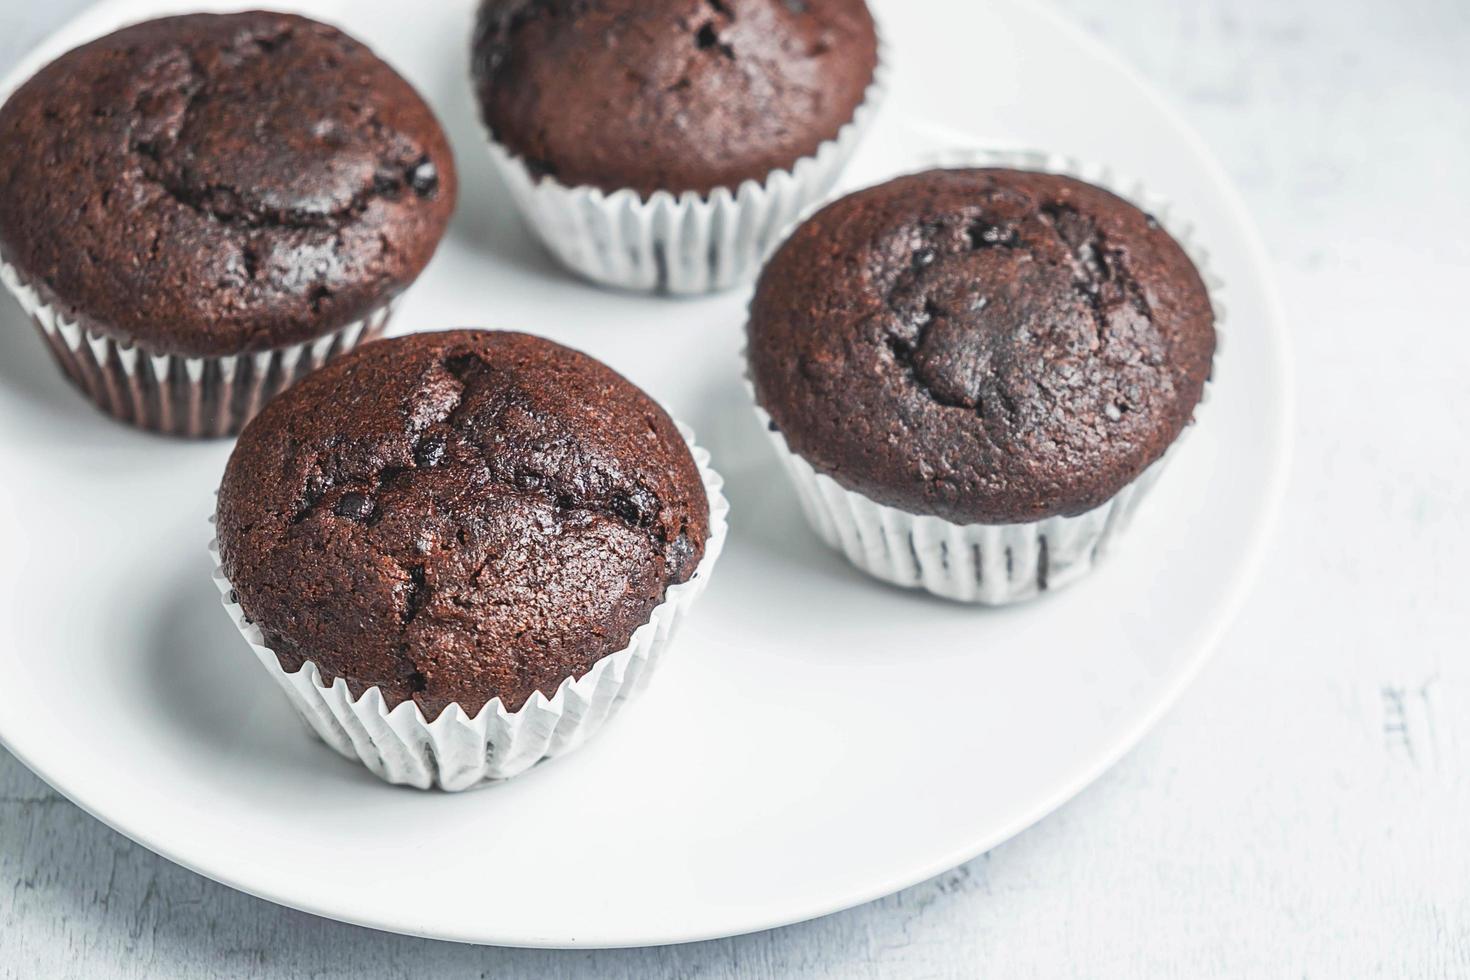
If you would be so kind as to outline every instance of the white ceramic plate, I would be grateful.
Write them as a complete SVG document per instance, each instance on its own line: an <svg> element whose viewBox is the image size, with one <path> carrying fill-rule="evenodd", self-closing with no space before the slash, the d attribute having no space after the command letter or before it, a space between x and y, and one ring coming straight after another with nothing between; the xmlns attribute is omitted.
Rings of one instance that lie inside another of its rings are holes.
<svg viewBox="0 0 1470 980"><path fill-rule="evenodd" d="M1111 563L1085 583L1027 606L990 613L884 587L860 576L812 537L748 407L736 367L745 294L675 302L602 292L564 276L526 239L483 155L465 76L471 3L321 2L309 10L365 39L423 90L450 128L462 170L463 202L446 244L395 320L396 331L475 325L529 329L594 353L667 402L714 453L734 507L729 548L675 655L644 698L587 748L508 785L456 796L390 788L306 736L225 616L211 582L204 519L230 446L166 441L110 423L67 387L12 301L0 304L0 740L53 786L111 826L172 860L247 892L322 915L399 932L506 945L632 945L696 940L790 923L869 900L946 870L1022 830L1082 788L1142 736L1200 667L1253 577L1281 490L1289 407L1281 321L1258 242L1233 193L1196 138L1128 70L1046 10L1024 2L880 2L895 59L895 90L846 184L853 187L905 168L956 140L1041 147L1108 162L1146 180L1192 215L1229 287L1230 323L1208 412ZM65 49L129 21L219 2L110 0L86 12L20 66L10 85Z"/></svg>

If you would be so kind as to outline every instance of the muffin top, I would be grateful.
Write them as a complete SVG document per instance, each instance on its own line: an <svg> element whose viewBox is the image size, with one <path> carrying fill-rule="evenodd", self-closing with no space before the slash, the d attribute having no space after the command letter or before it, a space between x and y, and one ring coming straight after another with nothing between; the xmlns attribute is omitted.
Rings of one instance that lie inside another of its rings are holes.
<svg viewBox="0 0 1470 980"><path fill-rule="evenodd" d="M283 13L177 16L131 26L64 54L28 81L0 109L0 254L62 312L96 330L167 353L203 356L245 353L308 340L351 323L404 288L427 264L447 224L455 199L455 172L448 142L432 113L409 84L359 42L324 24Z"/></svg>
<svg viewBox="0 0 1470 980"><path fill-rule="evenodd" d="M705 193L789 168L836 136L862 102L877 65L877 38L865 0L483 0L473 44L473 69L485 125L538 176L547 175L568 186L591 185L610 192L629 187L645 197L659 190Z"/></svg>
<svg viewBox="0 0 1470 980"><path fill-rule="evenodd" d="M901 178L836 201L799 228L770 261L758 284L749 322L749 363L757 399L793 450L820 472L880 503L958 523L1016 523L1085 512L1108 500L1163 454L1190 420L1209 376L1215 344L1214 316L1204 283L1186 254L1153 218L1105 190L1066 177L999 169L935 171Z"/></svg>
<svg viewBox="0 0 1470 980"><path fill-rule="evenodd" d="M288 672L311 659L328 679L344 677L355 696L376 685L391 706L412 698L431 720L452 702L474 715L494 697L514 712L537 690L550 697L562 682L623 648L663 598L666 587L690 579L702 557L709 528L708 499L695 461L673 422L648 396L602 363L550 341L510 332L452 331L373 342L333 362L276 399L246 427L226 469L218 500L217 530L224 571L246 616L258 625Z"/></svg>

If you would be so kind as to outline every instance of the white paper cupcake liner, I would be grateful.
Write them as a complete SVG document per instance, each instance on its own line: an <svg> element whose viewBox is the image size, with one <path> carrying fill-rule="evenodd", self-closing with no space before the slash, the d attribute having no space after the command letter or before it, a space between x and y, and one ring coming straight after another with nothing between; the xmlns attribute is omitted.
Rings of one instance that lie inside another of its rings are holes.
<svg viewBox="0 0 1470 980"><path fill-rule="evenodd" d="M822 540L845 555L853 565L884 582L925 591L955 601L997 606L1021 601L1074 582L1096 566L1126 530L1136 510L1194 425L1189 425L1165 454L1104 504L1081 515L1008 525L956 524L932 515L916 515L875 501L819 472L792 450L765 410L757 404L756 414L793 483L808 522ZM958 150L939 155L929 167L1003 167L1068 175L1107 189L1151 214L1174 237L1196 265L1209 293L1216 319L1216 365L1224 320L1223 285L1208 265L1208 255L1195 241L1192 225L1182 222L1169 202L1105 166L1089 164L1065 156L1031 151L990 151ZM1207 402L1214 369L1199 404Z"/></svg>
<svg viewBox="0 0 1470 980"><path fill-rule="evenodd" d="M0 262L0 279L29 316L64 374L104 412L141 428L186 438L216 437L236 434L271 398L329 360L383 333L391 314L391 303L381 306L362 319L311 341L254 353L215 357L189 357L153 351L139 343L126 343L72 321L43 300L11 264Z"/></svg>
<svg viewBox="0 0 1470 980"><path fill-rule="evenodd" d="M355 700L343 678L325 687L319 667L308 660L295 674L285 671L258 627L246 619L221 568L217 539L209 544L215 564L214 579L227 612L256 655L312 731L337 752L360 762L384 781L426 789L463 790L519 775L539 762L572 751L598 732L626 701L642 691L669 646L682 619L705 588L725 542L729 505L722 493L723 480L710 466L710 454L694 444L691 429L677 424L696 461L709 500L709 532L703 557L690 580L667 588L664 600L634 633L627 647L598 661L583 677L565 680L550 699L538 691L517 711L508 713L497 698L473 715L453 703L430 723L415 702L406 701L389 710L379 687L372 687Z"/></svg>
<svg viewBox="0 0 1470 980"><path fill-rule="evenodd" d="M637 291L695 295L728 289L754 278L768 250L802 211L828 194L871 123L888 87L887 50L881 45L873 79L853 117L836 136L786 170L773 171L761 183L749 179L736 188L717 188L708 195L659 191L645 198L629 188L609 193L590 186L569 187L548 176L534 176L521 159L489 135L490 153L525 221L555 257L574 272L603 285Z"/></svg>

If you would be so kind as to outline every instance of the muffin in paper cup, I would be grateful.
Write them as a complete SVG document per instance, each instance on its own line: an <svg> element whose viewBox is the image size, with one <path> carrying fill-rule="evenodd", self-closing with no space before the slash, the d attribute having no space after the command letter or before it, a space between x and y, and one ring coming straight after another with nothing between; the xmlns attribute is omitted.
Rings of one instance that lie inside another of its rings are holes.
<svg viewBox="0 0 1470 980"><path fill-rule="evenodd" d="M391 783L455 790L510 777L581 744L645 684L710 575L725 542L728 507L708 453L652 398L600 361L542 338L510 331L455 330L414 334L369 344L314 374L270 404L243 432L223 472L215 515L215 577L230 616L301 715L324 741Z"/></svg>
<svg viewBox="0 0 1470 980"><path fill-rule="evenodd" d="M191 14L139 22L75 48L36 72L0 105L0 171L0 278L30 317L64 374L104 412L139 428L188 438L234 435L270 398L329 360L382 333L397 297L419 276L443 237L457 194L450 146L433 113L408 83L364 46L331 26L282 12L252 11L233 14Z"/></svg>
<svg viewBox="0 0 1470 980"><path fill-rule="evenodd" d="M766 412L757 406L757 415L794 486L806 520L821 539L864 572L893 585L924 590L950 600L996 606L1028 599L1078 580L1104 556L1114 539L1126 529L1138 504L1157 480L1168 454L1103 505L1079 516L1048 518L1038 522L1004 525L956 524L931 515L916 515L876 502L816 471L803 458L792 452Z"/></svg>
<svg viewBox="0 0 1470 980"><path fill-rule="evenodd" d="M755 278L765 256L800 213L828 195L874 119L889 85L889 55L880 33L872 76L850 119L812 153L761 177L699 191L644 190L564 183L543 165L530 163L485 127L491 158L528 226L553 256L568 269L598 284L625 290L689 296L727 290Z"/></svg>
<svg viewBox="0 0 1470 980"><path fill-rule="evenodd" d="M221 437L237 433L271 398L329 360L383 334L392 313L392 303L386 303L363 318L312 341L250 353L213 357L191 357L152 350L137 341L124 342L67 316L42 299L38 290L23 280L12 265L0 261L0 279L31 320L63 373L103 411L118 419L144 429L188 438Z"/></svg>
<svg viewBox="0 0 1470 980"><path fill-rule="evenodd" d="M1223 285L1208 264L1208 255L1194 238L1193 229L1166 200L1108 168L1061 155L1022 150L996 151L955 150L938 156L931 165L946 168L1004 168L1073 177L1108 191L1141 209L1167 231L1192 262L1208 294L1216 333L1210 369L1194 409L1194 416L1162 454L1102 503L1079 514L1051 516L1035 521L1012 523L961 523L881 503L823 473L794 450L760 401L747 372L747 385L759 420L795 489L804 516L817 535L862 571L892 585L920 589L953 601L995 606L1026 600L1077 581L1100 562L1127 529L1137 509L1176 453L1207 399L1220 344L1219 326L1224 320Z"/></svg>
<svg viewBox="0 0 1470 980"><path fill-rule="evenodd" d="M258 659L314 734L344 757L359 761L383 781L425 789L466 790L519 775L538 763L572 751L594 735L631 699L642 692L673 641L679 624L706 587L727 535L729 505L722 492L723 480L710 465L710 453L695 445L692 430L677 422L700 472L709 503L709 532L704 553L691 579L667 588L664 600L634 633L628 646L599 660L584 676L565 680L550 699L538 691L515 712L507 712L497 697L473 713L454 703L430 722L416 703L408 700L389 710L380 690L374 686L355 699L343 677L326 686L316 665L308 660L299 671L287 672L257 626L246 618L221 567L217 539L210 542L214 579L226 611Z"/></svg>

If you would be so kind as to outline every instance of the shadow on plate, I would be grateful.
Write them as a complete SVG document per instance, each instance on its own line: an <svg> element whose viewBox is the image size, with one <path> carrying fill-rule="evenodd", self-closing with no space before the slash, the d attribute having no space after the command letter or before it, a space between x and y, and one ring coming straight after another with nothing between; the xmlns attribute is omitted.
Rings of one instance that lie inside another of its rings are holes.
<svg viewBox="0 0 1470 980"><path fill-rule="evenodd" d="M342 780L374 788L384 785L359 765L338 755L310 732L263 669L222 608L218 592L202 562L189 561L196 573L180 577L173 588L163 591L154 617L155 631L149 650L149 692L154 696L154 713L177 728L182 738L208 747L236 779L319 784L322 779ZM309 794L317 800L341 799L330 794Z"/></svg>
<svg viewBox="0 0 1470 980"><path fill-rule="evenodd" d="M752 545L762 553L751 566L738 556L723 569L711 588L717 588L720 576L750 576L749 590L772 593L772 601L806 602L806 589L790 590L790 580L769 574L769 562L779 562L800 581L816 589L815 576L835 582L847 602L858 604L886 601L905 602L946 614L958 611L997 614L1003 610L954 603L919 589L910 589L883 582L857 569L842 554L826 545L808 524L790 480L755 415L744 379L738 369L722 374L708 388L707 397L689 416L701 445L710 450L715 468L726 478L725 494L731 503L731 554L742 555ZM827 609L828 616L839 611Z"/></svg>
<svg viewBox="0 0 1470 980"><path fill-rule="evenodd" d="M762 592L781 582L781 577L769 575L764 563L775 561L803 580L810 576L835 577L858 588L871 581L823 543L805 521L797 496L755 415L738 362L711 383L704 398L688 416L699 443L710 451L714 468L725 478L724 492L731 505L731 532L726 554L735 558L712 579L712 588L718 588L720 579L728 573L739 576L749 573L760 580L750 586ZM739 558L750 547L762 552L751 564Z"/></svg>
<svg viewBox="0 0 1470 980"><path fill-rule="evenodd" d="M381 786L367 771L336 754L308 731L230 621L203 561L189 561L193 574L181 576L173 588L162 591L154 618L155 630L149 650L147 690L154 696L153 713L171 723L189 743L206 745L237 778L252 780L263 769L275 775L294 772L297 782L334 778Z"/></svg>
<svg viewBox="0 0 1470 980"><path fill-rule="evenodd" d="M216 589L207 572L207 558L198 553L185 562L193 574L181 575L171 588L160 591L150 649L148 689L156 696L156 713L175 722L189 740L214 745L230 753L274 753L281 742L275 731L300 725L223 610ZM200 549L202 554L205 529L201 522Z"/></svg>
<svg viewBox="0 0 1470 980"><path fill-rule="evenodd" d="M79 419L99 414L79 391L75 389L56 365L38 332L13 297L4 292L0 297L0 385L17 392L49 411L62 415L74 415Z"/></svg>

